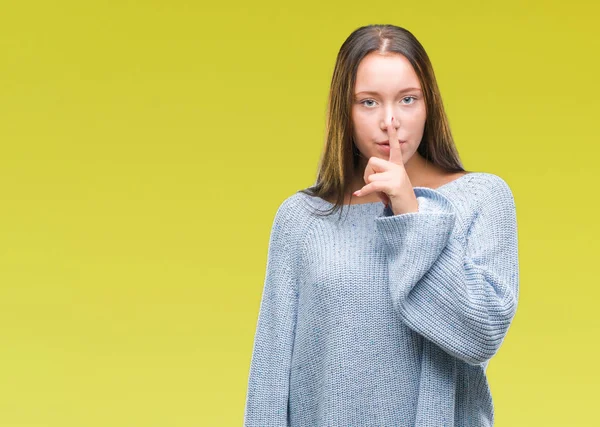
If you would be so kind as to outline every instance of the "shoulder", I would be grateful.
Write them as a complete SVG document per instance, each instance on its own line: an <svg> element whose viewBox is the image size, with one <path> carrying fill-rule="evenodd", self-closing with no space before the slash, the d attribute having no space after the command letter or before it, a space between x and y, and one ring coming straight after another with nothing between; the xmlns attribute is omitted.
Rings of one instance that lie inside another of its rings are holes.
<svg viewBox="0 0 600 427"><path fill-rule="evenodd" d="M464 190L464 194L462 198L465 202L465 207L470 213L466 216L471 219L478 218L488 218L490 220L516 216L516 211L515 200L512 189L505 179L495 174L486 172L476 172L471 174L471 176L465 186Z"/></svg>
<svg viewBox="0 0 600 427"><path fill-rule="evenodd" d="M301 193L297 192L282 200L277 208L273 218L272 235L291 241L297 241L305 235L305 229L310 225L310 220L305 207L305 196Z"/></svg>
<svg viewBox="0 0 600 427"><path fill-rule="evenodd" d="M469 182L469 190L472 194L473 198L477 200L480 204L493 203L498 201L503 202L509 202L514 205L514 197L513 192L507 181L498 175L487 172L475 172Z"/></svg>
<svg viewBox="0 0 600 427"><path fill-rule="evenodd" d="M507 181L500 176L489 172L471 172L446 185L441 187L439 191L443 197L431 197L431 199L444 199L446 205L451 207L445 210L454 212L465 229L469 227L475 219L499 217L509 215L515 216L515 202L512 190ZM442 202L438 202L436 206L442 206ZM439 210L444 210L440 207Z"/></svg>
<svg viewBox="0 0 600 427"><path fill-rule="evenodd" d="M287 197L280 202L273 218L269 242L269 256L284 257L293 265L297 267L303 260L302 254L305 240L312 223L307 211L303 205L304 201L302 194L295 193Z"/></svg>
<svg viewBox="0 0 600 427"><path fill-rule="evenodd" d="M303 212L302 208L304 201L302 193L297 192L282 200L279 205L276 211L275 216L275 220L286 222L291 221L298 218Z"/></svg>
<svg viewBox="0 0 600 427"><path fill-rule="evenodd" d="M514 200L511 188L505 180L499 176L492 173L484 172L471 172L462 175L436 189L432 189L425 187L415 187L415 195L423 199L423 204L429 204L436 207L438 211L444 211L449 212L453 211L461 216L468 218L487 204L493 204L514 205Z"/></svg>

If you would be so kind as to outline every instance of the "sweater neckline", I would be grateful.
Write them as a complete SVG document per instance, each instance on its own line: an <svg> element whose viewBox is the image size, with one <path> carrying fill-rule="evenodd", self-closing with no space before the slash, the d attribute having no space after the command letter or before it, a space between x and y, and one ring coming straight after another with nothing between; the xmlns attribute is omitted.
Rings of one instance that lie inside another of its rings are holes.
<svg viewBox="0 0 600 427"><path fill-rule="evenodd" d="M435 191L439 191L448 187L456 183L466 177L477 173L479 172L469 172L455 179L433 189L428 187L414 187L414 189L420 188L421 189L426 189ZM374 201L376 202L371 202L355 204L344 204L342 208L351 208L356 209L361 206L369 207L376 206L383 206L382 201ZM316 196L308 196L312 199L319 203L328 207L333 207L334 204L320 197Z"/></svg>

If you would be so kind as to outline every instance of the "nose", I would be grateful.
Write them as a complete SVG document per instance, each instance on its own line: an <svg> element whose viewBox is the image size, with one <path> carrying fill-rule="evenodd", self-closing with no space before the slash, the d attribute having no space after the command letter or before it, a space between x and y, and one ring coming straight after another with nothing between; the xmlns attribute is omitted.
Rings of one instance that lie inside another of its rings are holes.
<svg viewBox="0 0 600 427"><path fill-rule="evenodd" d="M400 122L398 118L398 115L394 115L392 111L387 111L385 115L381 122L381 128L383 131L387 131L388 126L392 126L392 118L393 116L394 120L393 124L396 130L400 127Z"/></svg>

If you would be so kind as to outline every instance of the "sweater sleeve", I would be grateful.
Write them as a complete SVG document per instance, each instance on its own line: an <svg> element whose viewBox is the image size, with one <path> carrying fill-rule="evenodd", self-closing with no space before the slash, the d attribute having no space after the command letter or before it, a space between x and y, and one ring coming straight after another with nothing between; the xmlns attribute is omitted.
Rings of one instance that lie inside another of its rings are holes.
<svg viewBox="0 0 600 427"><path fill-rule="evenodd" d="M405 324L452 355L472 365L486 364L498 350L507 332L517 308L519 281L516 213L513 196L509 187L499 176L491 175L482 185L477 185L470 196L477 200L477 207L466 233L453 233L457 220L456 211L451 203L441 192L423 187L414 188L419 206L418 212L395 215L387 207L382 216L376 217L376 227L384 242L388 259L390 292L394 306Z"/></svg>
<svg viewBox="0 0 600 427"><path fill-rule="evenodd" d="M289 378L295 329L298 294L297 290L293 235L295 229L290 217L292 211L285 201L277 211L272 226L267 258L266 274L259 311L250 366L244 418L244 427L263 427L288 426L288 414Z"/></svg>

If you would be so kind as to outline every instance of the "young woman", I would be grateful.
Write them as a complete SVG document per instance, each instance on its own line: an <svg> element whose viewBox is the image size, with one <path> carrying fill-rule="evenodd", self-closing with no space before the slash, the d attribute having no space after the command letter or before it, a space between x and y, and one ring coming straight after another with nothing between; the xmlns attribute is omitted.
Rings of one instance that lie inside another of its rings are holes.
<svg viewBox="0 0 600 427"><path fill-rule="evenodd" d="M370 25L355 30L341 46L333 74L328 111L327 137L315 185L285 199L275 214L269 246L267 268L250 367L244 422L246 426L493 426L494 410L485 368L503 341L517 309L519 281L516 213L512 191L502 178L487 172L465 172L458 157L430 62L424 48L408 30L390 25ZM345 219L331 214L346 209Z"/></svg>

